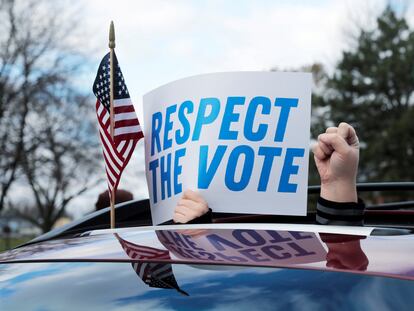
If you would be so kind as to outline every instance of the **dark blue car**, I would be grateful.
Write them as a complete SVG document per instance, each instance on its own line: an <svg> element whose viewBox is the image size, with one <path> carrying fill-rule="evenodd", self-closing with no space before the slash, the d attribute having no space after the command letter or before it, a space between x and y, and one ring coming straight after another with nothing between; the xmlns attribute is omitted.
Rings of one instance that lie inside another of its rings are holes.
<svg viewBox="0 0 414 311"><path fill-rule="evenodd" d="M0 310L268 310L412 310L414 305L414 253L413 212L409 210L367 209L365 227L324 226L312 224L311 215L295 221L287 217L249 216L223 217L222 222L202 225L145 226L144 214L148 213L148 201L136 201L117 206L117 212L120 229L113 230L105 229L108 211L100 211L66 227L49 233L15 249L0 254Z"/></svg>

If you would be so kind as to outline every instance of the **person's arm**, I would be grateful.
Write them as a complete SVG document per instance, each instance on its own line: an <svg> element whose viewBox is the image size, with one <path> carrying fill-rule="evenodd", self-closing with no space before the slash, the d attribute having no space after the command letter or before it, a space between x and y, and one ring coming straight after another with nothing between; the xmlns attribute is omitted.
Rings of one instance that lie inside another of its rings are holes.
<svg viewBox="0 0 414 311"><path fill-rule="evenodd" d="M329 127L326 132L318 136L318 140L313 150L315 162L321 179L321 188L320 195L317 206L317 222L321 224L354 225L361 225L363 221L364 203L360 200L358 200L356 188L356 180L359 157L359 140L353 127L346 123L340 123L338 127Z"/></svg>

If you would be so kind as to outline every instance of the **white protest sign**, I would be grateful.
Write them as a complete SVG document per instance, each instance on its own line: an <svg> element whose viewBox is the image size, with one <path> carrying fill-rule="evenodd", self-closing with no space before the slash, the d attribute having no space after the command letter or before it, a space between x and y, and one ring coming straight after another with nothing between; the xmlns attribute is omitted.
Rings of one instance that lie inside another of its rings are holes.
<svg viewBox="0 0 414 311"><path fill-rule="evenodd" d="M174 209L184 190L189 189L198 190L206 200L214 212L292 215L305 215L307 202L308 158L310 139L311 75L305 73L250 72L237 72L200 75L172 82L146 94L144 98L146 173L149 190L153 223L158 224L172 219Z"/></svg>
<svg viewBox="0 0 414 311"><path fill-rule="evenodd" d="M212 262L240 263L258 265L276 266L279 264L291 265L325 261L327 252L322 245L320 240L315 233L307 232L265 230L234 229L236 230L162 230L156 232L160 241L176 258L198 262L203 262L207 261Z"/></svg>

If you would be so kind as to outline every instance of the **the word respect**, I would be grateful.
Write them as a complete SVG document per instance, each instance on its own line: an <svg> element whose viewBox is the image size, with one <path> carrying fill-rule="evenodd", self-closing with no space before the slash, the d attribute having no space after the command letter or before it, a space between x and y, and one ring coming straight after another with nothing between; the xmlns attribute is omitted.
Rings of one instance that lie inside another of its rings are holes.
<svg viewBox="0 0 414 311"><path fill-rule="evenodd" d="M227 98L225 103L214 97L202 98L196 106L190 99L167 107L165 111L153 113L151 121L150 154L152 159L149 163L149 168L152 178L153 195L154 203L157 203L159 193L162 200L174 194L182 193L182 186L179 179L183 169L183 159L186 155L186 144L195 142L199 144L197 185L199 189L207 189L213 180L219 167L223 165L225 169L225 186L232 191L240 191L248 187L253 171L256 157L262 157L262 165L257 185L257 191L266 191L270 176L270 171L277 156L283 161L282 169L279 175L278 192L296 192L297 185L289 182L290 176L298 173L299 166L294 164L295 157L304 157L304 148L283 148L279 146L284 140L287 126L292 109L298 109L298 98L277 98L273 100L264 96L256 96L249 100L241 96L233 96ZM242 144L230 147L228 142L242 139L256 144ZM211 137L211 129L218 129L216 137ZM240 108L245 109L245 113L241 119ZM207 135L209 140L204 143L198 143L203 140ZM213 141L218 142L217 147L211 147ZM241 170L236 168L242 164Z"/></svg>
<svg viewBox="0 0 414 311"><path fill-rule="evenodd" d="M260 263L264 264L269 263L284 262L311 262L315 260L323 249L316 237L313 233L309 233L289 231L259 230L238 229L236 230L218 230L200 237L193 238L189 235L183 234L178 231L168 230L157 231L156 233L161 243L169 250L174 253L177 257L197 261L202 261L206 260L220 262L251 263Z"/></svg>

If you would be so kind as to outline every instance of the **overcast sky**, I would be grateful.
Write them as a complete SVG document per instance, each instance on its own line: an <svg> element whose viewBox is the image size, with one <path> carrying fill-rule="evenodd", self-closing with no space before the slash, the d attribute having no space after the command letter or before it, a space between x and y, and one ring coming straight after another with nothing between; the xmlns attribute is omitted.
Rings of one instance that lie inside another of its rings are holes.
<svg viewBox="0 0 414 311"><path fill-rule="evenodd" d="M289 69L320 62L329 70L335 65L344 49L349 47L350 41L349 37L355 24L372 25L377 14L384 8L387 1L379 0L286 0L224 1L216 0L202 1L160 0L134 1L122 0L112 1L91 0L75 2L80 6L80 27L88 37L86 46L90 57L90 70L79 80L90 88L92 84L100 60L107 51L109 21L114 20L116 33L116 51L122 70L139 118L142 123L142 96L147 92L166 83L188 76L212 72L253 70L257 71L268 70L272 68ZM132 191L137 199L147 197L146 181L143 174L144 166L143 141L141 141L121 181L120 187ZM104 183L70 204L69 212L77 218L92 209L98 193L106 188ZM409 1L392 1L392 4L400 13ZM410 6L406 14L412 26L414 11Z"/></svg>

